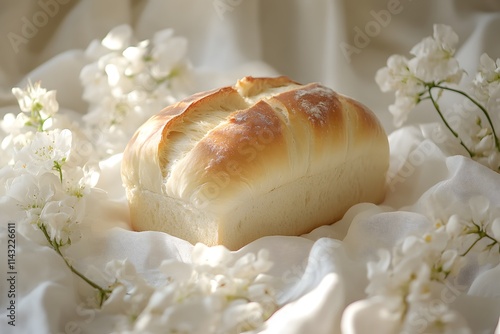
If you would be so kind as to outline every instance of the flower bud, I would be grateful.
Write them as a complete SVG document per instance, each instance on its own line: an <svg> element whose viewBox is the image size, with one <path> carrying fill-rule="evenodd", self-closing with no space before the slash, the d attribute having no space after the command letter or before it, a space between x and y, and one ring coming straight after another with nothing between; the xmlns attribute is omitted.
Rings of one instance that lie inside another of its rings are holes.
<svg viewBox="0 0 500 334"><path fill-rule="evenodd" d="M465 230L465 224L461 217L459 215L455 214L450 217L446 225L446 232L452 237L456 237L462 234Z"/></svg>

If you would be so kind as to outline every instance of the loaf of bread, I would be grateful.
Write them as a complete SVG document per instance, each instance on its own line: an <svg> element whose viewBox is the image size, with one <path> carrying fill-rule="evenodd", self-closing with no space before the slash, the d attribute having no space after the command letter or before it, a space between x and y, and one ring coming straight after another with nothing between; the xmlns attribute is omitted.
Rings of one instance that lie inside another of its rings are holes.
<svg viewBox="0 0 500 334"><path fill-rule="evenodd" d="M193 243L200 242L210 245L222 244L231 249L235 250L260 237L272 235L302 235L322 225L334 223L354 204L362 202L380 202L384 198L386 173L389 162L389 151L386 133L373 113L360 103L316 83L301 85L286 77L266 78L244 77L235 85L197 94L164 109L141 126L130 141L123 155L122 176L129 203L132 227L137 231L149 230L162 231Z"/></svg>

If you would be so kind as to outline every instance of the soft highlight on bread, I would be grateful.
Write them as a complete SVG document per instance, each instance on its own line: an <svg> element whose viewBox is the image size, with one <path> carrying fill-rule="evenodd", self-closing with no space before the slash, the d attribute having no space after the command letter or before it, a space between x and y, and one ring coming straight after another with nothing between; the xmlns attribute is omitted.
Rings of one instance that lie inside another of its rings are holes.
<svg viewBox="0 0 500 334"><path fill-rule="evenodd" d="M334 223L354 204L362 202L378 203L383 200L385 192L385 177L389 162L389 151L386 133L373 113L364 105L317 83L302 85L286 77L266 78L244 77L235 85L197 94L164 109L141 126L130 141L123 155L122 176L130 208L133 229L162 231L194 243L202 242L208 245L222 244L231 249L237 249L261 237L271 235L300 235L322 225Z"/></svg>

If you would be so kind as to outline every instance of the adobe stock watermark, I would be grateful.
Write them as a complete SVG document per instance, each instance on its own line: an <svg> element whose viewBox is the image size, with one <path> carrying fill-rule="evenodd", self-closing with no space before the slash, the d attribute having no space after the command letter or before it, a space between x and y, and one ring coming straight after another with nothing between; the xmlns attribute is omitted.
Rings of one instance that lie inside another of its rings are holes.
<svg viewBox="0 0 500 334"><path fill-rule="evenodd" d="M20 20L21 22L21 28L19 33L11 31L6 36L13 50L16 55L20 50L20 46L28 43L32 39L36 37L40 29L47 25L51 18L55 17L60 12L60 6L71 2L71 0L39 0L37 3L40 9L34 13L31 17L22 16Z"/></svg>
<svg viewBox="0 0 500 334"><path fill-rule="evenodd" d="M373 38L377 37L382 31L385 28L391 23L393 16L399 14L403 11L404 7L401 2L401 0L388 0L386 7L386 9L372 10L369 13L373 20L368 21L363 27L356 26L353 28L354 32L352 43L345 42L341 42L339 46L348 63L350 63L354 55L360 54L362 50L369 46ZM411 1L413 0L406 0Z"/></svg>
<svg viewBox="0 0 500 334"><path fill-rule="evenodd" d="M213 2L213 6L216 13L218 17L222 20L224 20L226 12L231 12L243 2L243 0L214 0Z"/></svg>

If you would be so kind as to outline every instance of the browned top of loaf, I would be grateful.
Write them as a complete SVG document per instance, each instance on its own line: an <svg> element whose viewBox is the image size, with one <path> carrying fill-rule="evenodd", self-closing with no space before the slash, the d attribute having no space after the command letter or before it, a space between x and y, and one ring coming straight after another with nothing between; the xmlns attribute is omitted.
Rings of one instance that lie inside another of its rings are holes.
<svg viewBox="0 0 500 334"><path fill-rule="evenodd" d="M387 137L375 115L362 104L317 83L301 85L286 77L268 78L245 77L232 87L226 87L196 94L164 109L139 128L124 152L122 171L125 187L145 189L190 202L202 198L216 203L241 198L253 192L264 193L298 178L319 173L360 155L373 148L381 150L381 159L387 159Z"/></svg>

